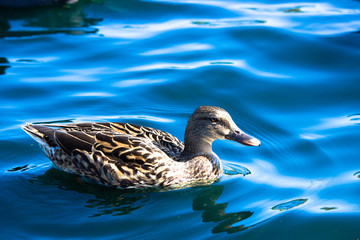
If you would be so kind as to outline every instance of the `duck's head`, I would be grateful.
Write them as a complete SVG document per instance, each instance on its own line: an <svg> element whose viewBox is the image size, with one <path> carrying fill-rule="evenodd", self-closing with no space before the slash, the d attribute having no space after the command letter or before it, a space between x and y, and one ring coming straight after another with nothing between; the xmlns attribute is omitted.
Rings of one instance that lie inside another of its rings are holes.
<svg viewBox="0 0 360 240"><path fill-rule="evenodd" d="M185 133L185 148L206 148L210 147L211 151L211 145L214 140L221 139L227 139L235 141L248 146L260 146L260 141L257 139L245 133L235 124L230 115L230 114L223 109L218 107L206 106L202 106L197 108L190 118L187 125ZM209 149L204 149L202 150L209 151Z"/></svg>

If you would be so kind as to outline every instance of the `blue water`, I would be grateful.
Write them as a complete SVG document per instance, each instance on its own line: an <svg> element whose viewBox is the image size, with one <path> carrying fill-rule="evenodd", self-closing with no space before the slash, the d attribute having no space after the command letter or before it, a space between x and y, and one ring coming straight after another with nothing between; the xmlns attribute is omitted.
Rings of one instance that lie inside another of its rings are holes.
<svg viewBox="0 0 360 240"><path fill-rule="evenodd" d="M360 125L360 1L350 0L308 1L260 0L256 1L200 0L187 1L85 0L70 5L24 9L0 8L0 239L327 239L360 239ZM173 191L143 190L117 190L82 181L79 177L56 170L37 145L20 127L27 122L53 122L113 121L130 122L168 131L182 140L186 122L193 110L200 105L212 105L225 108L244 131L262 140L261 147L246 147L230 141L215 141L213 149L223 161L225 174L219 181L209 186L201 186Z"/></svg>

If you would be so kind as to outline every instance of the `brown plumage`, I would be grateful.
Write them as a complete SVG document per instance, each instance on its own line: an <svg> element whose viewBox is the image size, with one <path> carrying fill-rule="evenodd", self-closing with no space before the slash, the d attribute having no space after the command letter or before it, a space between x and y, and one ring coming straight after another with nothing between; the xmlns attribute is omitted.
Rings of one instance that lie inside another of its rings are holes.
<svg viewBox="0 0 360 240"><path fill-rule="evenodd" d="M116 187L125 188L164 186L172 186L176 187L201 182L214 182L222 173L221 162L211 148L212 142L217 139L228 139L252 146L260 146L260 141L244 133L239 129L225 110L215 107L202 106L197 109L189 119L185 133L185 144L167 132L147 127L126 123L107 122L95 123L61 124L62 125L50 124L41 125L31 124L24 125L23 129L38 142L51 161L59 168L67 172L74 173L103 184Z"/></svg>

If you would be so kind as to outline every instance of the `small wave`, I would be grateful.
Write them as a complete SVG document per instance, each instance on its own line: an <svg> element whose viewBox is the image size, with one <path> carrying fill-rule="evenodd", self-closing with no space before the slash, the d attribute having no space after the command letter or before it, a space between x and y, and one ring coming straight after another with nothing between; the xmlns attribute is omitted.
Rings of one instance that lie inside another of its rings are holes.
<svg viewBox="0 0 360 240"><path fill-rule="evenodd" d="M220 65L225 65L231 67L235 67L246 71L254 75L269 78L280 78L278 79L290 78L290 76L285 75L276 73L268 72L263 71L252 67L245 61L240 59L220 59L218 60L213 60L201 61L185 63L156 63L145 65L132 67L120 70L123 72L134 72L149 71L163 69L187 69L185 70L191 69L195 69L207 66Z"/></svg>
<svg viewBox="0 0 360 240"><path fill-rule="evenodd" d="M124 88L133 87L137 87L143 85L155 84L162 83L167 81L167 79L149 79L143 78L145 79L127 79L116 82L112 84L112 86L117 87Z"/></svg>
<svg viewBox="0 0 360 240"><path fill-rule="evenodd" d="M307 129L308 130L326 130L339 128L352 126L353 125L360 124L360 115L358 114L351 114L351 115L335 117L331 117L323 119L322 119L320 124L313 126Z"/></svg>
<svg viewBox="0 0 360 240"><path fill-rule="evenodd" d="M288 210L301 205L307 202L309 200L307 199L295 199L297 200L292 200L287 202L281 203L273 207L272 210L276 210L283 211Z"/></svg>
<svg viewBox="0 0 360 240"><path fill-rule="evenodd" d="M322 207L321 210L328 211L339 209L336 207Z"/></svg>
<svg viewBox="0 0 360 240"><path fill-rule="evenodd" d="M112 97L117 95L106 92L84 92L80 93L73 94L70 96L77 97Z"/></svg>
<svg viewBox="0 0 360 240"><path fill-rule="evenodd" d="M359 171L355 173L354 172L354 176L360 179L360 171Z"/></svg>
<svg viewBox="0 0 360 240"><path fill-rule="evenodd" d="M227 1L197 1L189 2L177 1L178 4L199 4L207 6L211 6L227 10L238 15L245 16L240 18L222 19L199 19L190 22L198 27L228 27L252 25L264 25L272 27L286 28L292 31L310 34L327 35L337 34L347 32L356 32L360 27L360 21L344 21L334 18L333 22L329 22L329 16L339 17L353 15L357 15L360 13L360 9L351 9L341 8L328 3L319 3L315 2L311 3L290 3L276 4L254 3L240 3L235 1L231 2ZM308 23L302 24L303 20L301 18L298 22L296 18L297 17L303 18L304 16L309 17L325 17L326 21L323 22L319 21L315 24L311 21ZM188 23L179 25L182 28L188 28L190 27ZM258 19L258 15L262 17L262 19Z"/></svg>
<svg viewBox="0 0 360 240"><path fill-rule="evenodd" d="M140 53L140 55L149 56L157 55L170 54L178 53L191 52L195 51L208 50L214 48L213 46L209 44L193 43L190 43L186 44L182 44L173 46L166 48L157 49L148 51L143 53Z"/></svg>
<svg viewBox="0 0 360 240"><path fill-rule="evenodd" d="M225 175L241 175L245 176L251 174L251 171L247 168L238 164L233 164L227 163L225 162L223 169Z"/></svg>
<svg viewBox="0 0 360 240"><path fill-rule="evenodd" d="M23 172L31 169L37 167L29 164L27 164L22 166L17 166L7 170L7 172Z"/></svg>

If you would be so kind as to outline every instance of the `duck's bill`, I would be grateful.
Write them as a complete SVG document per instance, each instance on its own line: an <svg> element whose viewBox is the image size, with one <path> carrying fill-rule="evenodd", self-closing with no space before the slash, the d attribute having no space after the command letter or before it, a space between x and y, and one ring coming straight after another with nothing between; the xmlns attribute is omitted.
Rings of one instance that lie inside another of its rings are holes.
<svg viewBox="0 0 360 240"><path fill-rule="evenodd" d="M260 146L261 142L257 139L251 136L246 134L246 133L238 131L235 132L225 136L226 139L232 140L240 143L247 146Z"/></svg>

